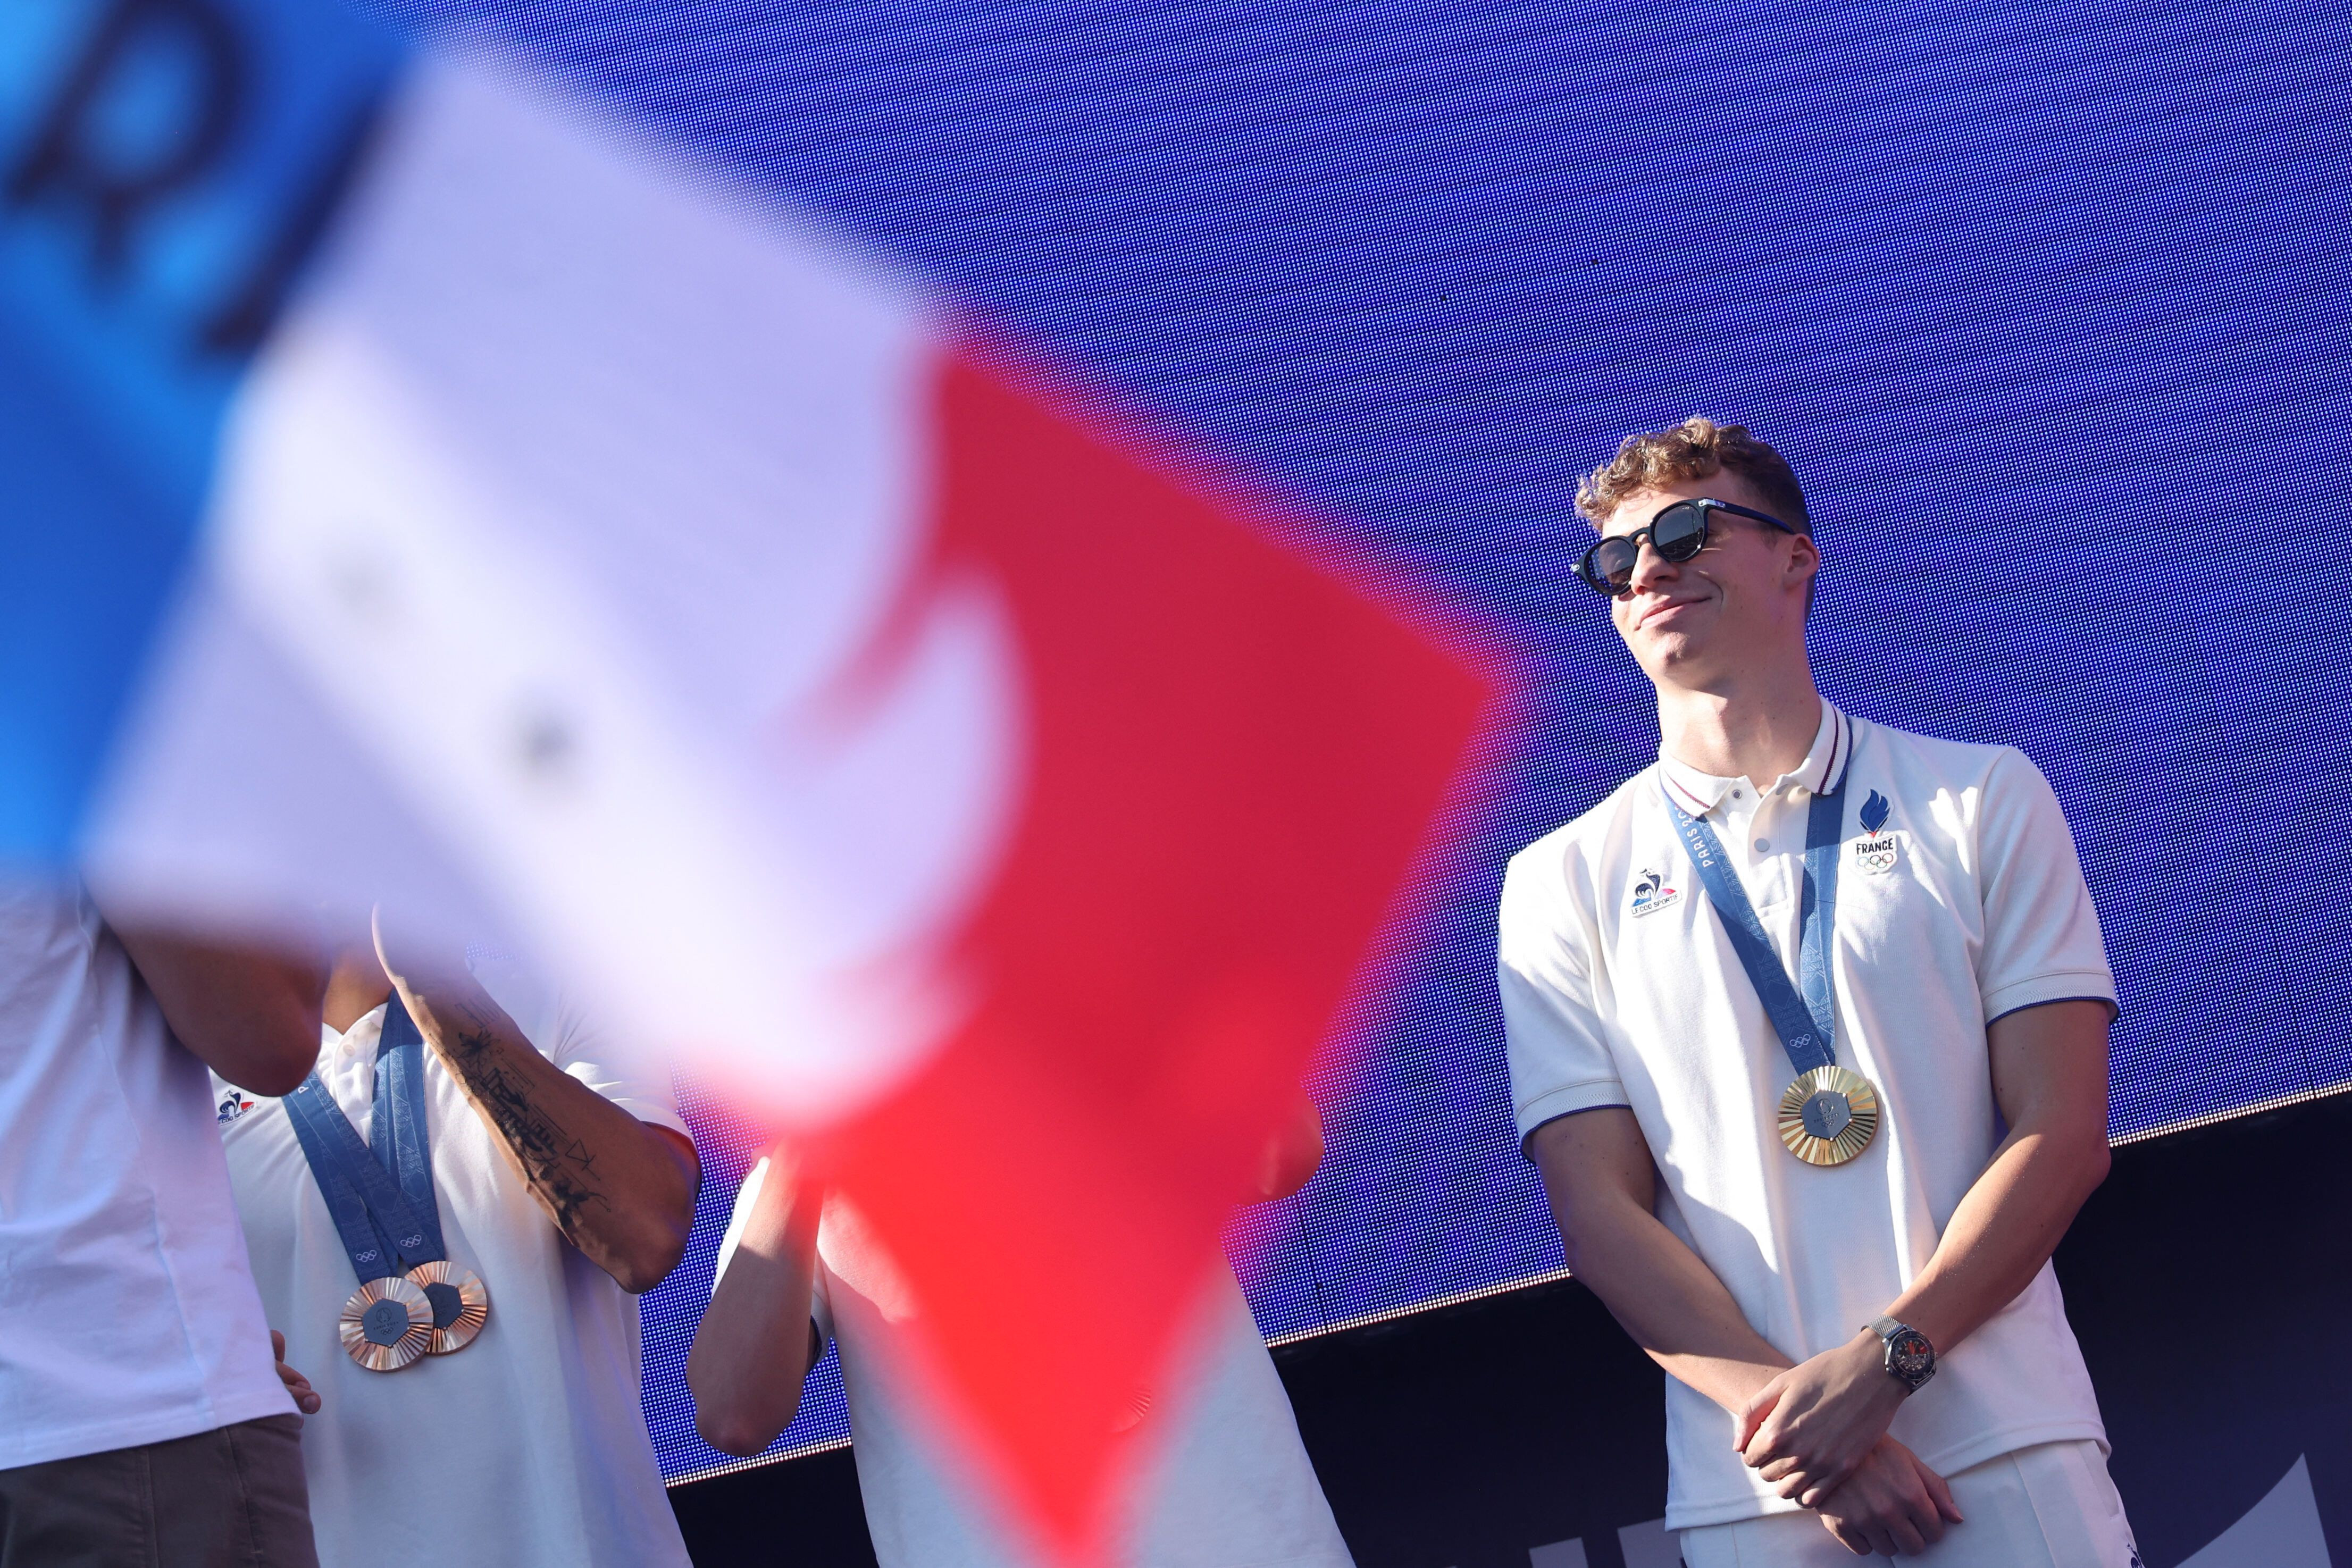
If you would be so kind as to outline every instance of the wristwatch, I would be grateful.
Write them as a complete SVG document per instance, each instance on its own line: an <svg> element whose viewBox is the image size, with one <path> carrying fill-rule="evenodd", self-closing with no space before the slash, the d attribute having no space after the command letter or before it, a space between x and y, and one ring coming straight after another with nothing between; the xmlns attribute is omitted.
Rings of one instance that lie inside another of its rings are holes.
<svg viewBox="0 0 2352 1568"><path fill-rule="evenodd" d="M1885 1344L1885 1368L1888 1375L1905 1385L1907 1392L1915 1393L1932 1378L1937 1369L1937 1353L1925 1334L1890 1316L1884 1316L1864 1326L1866 1330L1878 1335Z"/></svg>

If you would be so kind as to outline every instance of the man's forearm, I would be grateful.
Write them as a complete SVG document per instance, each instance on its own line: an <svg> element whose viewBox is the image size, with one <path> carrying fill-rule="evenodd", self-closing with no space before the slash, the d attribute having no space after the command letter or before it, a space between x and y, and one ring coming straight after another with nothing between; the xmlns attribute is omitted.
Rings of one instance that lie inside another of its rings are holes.
<svg viewBox="0 0 2352 1568"><path fill-rule="evenodd" d="M1579 1228L1570 1268L1602 1301L1630 1335L1669 1374L1727 1408L1735 1411L1791 1360L1754 1330L1720 1281L1691 1249L1650 1214L1636 1210L1606 1217L1590 1216Z"/></svg>
<svg viewBox="0 0 2352 1568"><path fill-rule="evenodd" d="M1960 1343L2024 1291L2053 1252L2084 1200L2105 1174L2105 1158L2086 1159L2080 1148L2040 1132L2020 1129L2012 1133L1956 1209L1933 1256L1914 1282L1889 1308L1889 1314L1919 1330L1941 1353Z"/></svg>
<svg viewBox="0 0 2352 1568"><path fill-rule="evenodd" d="M822 1348L810 1315L821 1196L798 1183L787 1157L772 1154L740 1237L696 1333L686 1369L698 1432L721 1452L748 1458L765 1449L794 1417L809 1370Z"/></svg>
<svg viewBox="0 0 2352 1568"><path fill-rule="evenodd" d="M2105 1135L2107 1008L2105 1002L2066 1001L2029 1009L1995 1020L1989 1043L1998 1096L2011 1130L1955 1210L1927 1265L1889 1309L1890 1314L1919 1330L1940 1352L1959 1343L2024 1291L2052 1254L2085 1200L2105 1176L2110 1160Z"/></svg>
<svg viewBox="0 0 2352 1568"><path fill-rule="evenodd" d="M326 976L313 958L200 939L180 931L108 919L110 927L163 1012L176 1040L226 1081L258 1094L285 1095L299 1085L310 1070L320 1049L320 997Z"/></svg>
<svg viewBox="0 0 2352 1568"><path fill-rule="evenodd" d="M534 1049L509 1017L470 978L402 979L397 982L412 1016L516 1163L532 1194L568 1241L632 1293L651 1289L681 1260L692 1219L699 1168L677 1140L646 1124L567 1074Z"/></svg>
<svg viewBox="0 0 2352 1568"><path fill-rule="evenodd" d="M1752 1327L1717 1276L1652 1213L1656 1172L1633 1114L1620 1107L1606 1107L1547 1122L1529 1135L1527 1152L1540 1172L1560 1229L1569 1267L1602 1301L1635 1341L1671 1375L1734 1412L1790 1362Z"/></svg>

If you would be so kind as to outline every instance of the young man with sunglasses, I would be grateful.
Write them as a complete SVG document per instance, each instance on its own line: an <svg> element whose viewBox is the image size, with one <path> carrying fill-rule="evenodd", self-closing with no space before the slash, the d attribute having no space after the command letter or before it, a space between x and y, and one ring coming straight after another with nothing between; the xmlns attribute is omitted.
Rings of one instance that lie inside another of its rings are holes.
<svg viewBox="0 0 2352 1568"><path fill-rule="evenodd" d="M1500 980L1518 1127L1549 1192L1570 1266L1668 1375L1669 1514L1688 1568L1829 1565L1879 1552L1954 1568L2139 1568L2107 1469L2100 1411L2047 1260L2084 1199L2106 1174L2106 1066L2114 985L2070 833L2048 782L2016 749L1919 737L1846 716L1819 696L1803 636L1821 558L1793 472L1745 429L1696 419L1627 441L1580 488L1577 506L1600 535L1578 568L1657 693L1660 760L1512 861L1500 909Z"/></svg>

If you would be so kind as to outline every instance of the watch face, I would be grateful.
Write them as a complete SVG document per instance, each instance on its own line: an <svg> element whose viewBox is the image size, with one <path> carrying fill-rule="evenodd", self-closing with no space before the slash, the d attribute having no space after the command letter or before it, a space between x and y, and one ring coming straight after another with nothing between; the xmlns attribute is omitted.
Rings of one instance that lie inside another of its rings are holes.
<svg viewBox="0 0 2352 1568"><path fill-rule="evenodd" d="M1914 1331L1897 1334L1887 1342L1888 1368L1907 1382L1916 1383L1932 1372L1935 1362L1932 1347L1924 1336Z"/></svg>

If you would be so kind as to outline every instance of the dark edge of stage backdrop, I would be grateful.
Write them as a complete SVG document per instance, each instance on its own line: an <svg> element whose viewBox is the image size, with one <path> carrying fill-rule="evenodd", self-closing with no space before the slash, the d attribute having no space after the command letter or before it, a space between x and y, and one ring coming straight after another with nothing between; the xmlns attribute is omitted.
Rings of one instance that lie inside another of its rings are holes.
<svg viewBox="0 0 2352 1568"><path fill-rule="evenodd" d="M2337 1096L2125 1146L2057 1256L2068 1309L2097 1387L2114 1448L2111 1469L2131 1514L2147 1568L2175 1568L2252 1510L2303 1458L2333 1556L2352 1566L2352 1364L2336 1349L2352 1339L2352 1096ZM1579 1541L1587 1568L1673 1568L1655 1527L1664 1493L1661 1375L1581 1285L1568 1280L1301 1342L1275 1352L1310 1453L1360 1568L1563 1568L1578 1560L1559 1543ZM864 1530L851 1451L842 1449L678 1486L670 1494L698 1568L850 1568L875 1563Z"/></svg>

